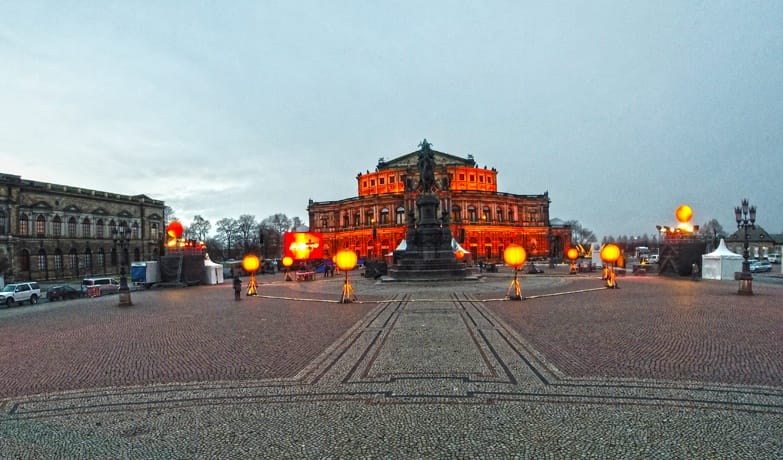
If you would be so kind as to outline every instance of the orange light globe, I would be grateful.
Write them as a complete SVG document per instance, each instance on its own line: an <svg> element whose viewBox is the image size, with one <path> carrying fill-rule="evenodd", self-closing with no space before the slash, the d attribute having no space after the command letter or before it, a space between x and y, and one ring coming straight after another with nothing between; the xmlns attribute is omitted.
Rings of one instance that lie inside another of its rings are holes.
<svg viewBox="0 0 783 460"><path fill-rule="evenodd" d="M567 258L572 261L577 259L579 255L578 250L575 248L569 248L566 253Z"/></svg>
<svg viewBox="0 0 783 460"><path fill-rule="evenodd" d="M464 253L462 250L458 250L455 254L455 257L459 260L463 259L465 254Z"/></svg>
<svg viewBox="0 0 783 460"><path fill-rule="evenodd" d="M691 207L687 205L680 205L676 210L675 215L678 221L682 223L686 223L690 221L693 215L693 211Z"/></svg>
<svg viewBox="0 0 783 460"><path fill-rule="evenodd" d="M348 271L353 269L356 265L358 261L358 257L356 253L349 249L341 249L335 256L335 263L340 270L344 271Z"/></svg>
<svg viewBox="0 0 783 460"><path fill-rule="evenodd" d="M282 260L282 263L284 267L290 267L293 263L293 258L289 256L285 256Z"/></svg>
<svg viewBox="0 0 783 460"><path fill-rule="evenodd" d="M245 271L249 273L253 273L259 268L260 264L260 259L256 255L252 254L248 254L243 258L242 262L242 266Z"/></svg>
<svg viewBox="0 0 783 460"><path fill-rule="evenodd" d="M168 224L167 229L167 233L169 237L174 238L179 238L183 232L183 228L182 224L178 221L173 221Z"/></svg>
<svg viewBox="0 0 783 460"><path fill-rule="evenodd" d="M509 265L519 270L523 265L525 263L527 255L525 250L522 246L515 244L511 244L505 248L503 255L504 261Z"/></svg>
<svg viewBox="0 0 783 460"><path fill-rule="evenodd" d="M601 249L600 256L603 262L609 263L613 263L617 261L621 253L620 249L617 245L613 244L607 244Z"/></svg>

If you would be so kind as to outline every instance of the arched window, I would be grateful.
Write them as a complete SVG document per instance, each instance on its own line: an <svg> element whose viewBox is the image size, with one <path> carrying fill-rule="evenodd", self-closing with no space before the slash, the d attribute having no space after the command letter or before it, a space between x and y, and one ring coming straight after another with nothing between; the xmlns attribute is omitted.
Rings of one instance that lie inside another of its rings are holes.
<svg viewBox="0 0 783 460"><path fill-rule="evenodd" d="M37 270L40 272L46 272L47 268L47 260L46 251L42 248L41 248L38 253L37 258Z"/></svg>
<svg viewBox="0 0 783 460"><path fill-rule="evenodd" d="M54 256L54 267L55 271L57 274L61 274L63 270L63 256L62 252L58 247L55 251Z"/></svg>
<svg viewBox="0 0 783 460"><path fill-rule="evenodd" d="M131 232L132 230L131 237L133 239L138 239L140 238L139 231L139 226L137 222L134 222L131 227Z"/></svg>
<svg viewBox="0 0 783 460"><path fill-rule="evenodd" d="M19 218L19 235L22 236L28 236L29 234L29 220L27 215L25 214L21 214Z"/></svg>
<svg viewBox="0 0 783 460"><path fill-rule="evenodd" d="M100 239L104 238L104 230L105 230L104 226L104 222L102 219L98 219L96 223L95 229L96 233L96 238Z"/></svg>
<svg viewBox="0 0 783 460"><path fill-rule="evenodd" d="M508 218L509 222L514 222L515 220L514 214L513 210L509 209L508 214Z"/></svg>
<svg viewBox="0 0 783 460"><path fill-rule="evenodd" d="M405 208L403 207L398 207L396 210L396 223L397 225L401 225L405 223Z"/></svg>
<svg viewBox="0 0 783 460"><path fill-rule="evenodd" d="M82 222L82 237L87 238L91 237L92 236L91 231L91 222L89 218L85 217Z"/></svg>
<svg viewBox="0 0 783 460"><path fill-rule="evenodd" d="M360 224L361 216L359 212L356 212L354 216L354 220L353 225L354 227L358 227Z"/></svg>
<svg viewBox="0 0 783 460"><path fill-rule="evenodd" d="M116 231L116 228L117 226L114 220L112 219L109 224L109 232L108 236L111 238L113 238Z"/></svg>
<svg viewBox="0 0 783 460"><path fill-rule="evenodd" d="M470 205L468 208L468 220L473 223L477 222L478 219L477 212L476 208L474 206Z"/></svg>
<svg viewBox="0 0 783 460"><path fill-rule="evenodd" d="M54 237L61 237L62 235L62 221L60 217L56 215L53 219L52 225L52 232Z"/></svg>
<svg viewBox="0 0 783 460"><path fill-rule="evenodd" d="M84 256L85 262L85 269L87 273L94 274L93 260L91 248L86 248Z"/></svg>
<svg viewBox="0 0 783 460"><path fill-rule="evenodd" d="M106 268L105 253L103 248L99 248L96 259L96 269L101 273L106 273Z"/></svg>
<svg viewBox="0 0 783 460"><path fill-rule="evenodd" d="M42 215L38 215L36 219L35 230L35 234L37 237L41 237L45 236L46 220L46 218Z"/></svg>
<svg viewBox="0 0 783 460"><path fill-rule="evenodd" d="M383 208L380 213L380 224L383 225L389 224L389 212L388 208Z"/></svg>
<svg viewBox="0 0 783 460"><path fill-rule="evenodd" d="M343 227L349 227L350 223L349 220L349 216L348 214L344 214L343 217Z"/></svg>
<svg viewBox="0 0 783 460"><path fill-rule="evenodd" d="M68 255L68 261L69 267L74 275L79 276L79 263L78 256L76 248L71 248Z"/></svg>
<svg viewBox="0 0 783 460"><path fill-rule="evenodd" d="M76 236L77 221L75 217L70 217L68 221L68 237L75 238Z"/></svg>
<svg viewBox="0 0 783 460"><path fill-rule="evenodd" d="M5 212L4 210L0 210L0 235L6 235L7 233L6 217L7 217Z"/></svg>
<svg viewBox="0 0 783 460"><path fill-rule="evenodd" d="M452 221L455 222L460 222L462 221L461 208L458 206L454 205L451 210L452 216Z"/></svg>
<svg viewBox="0 0 783 460"><path fill-rule="evenodd" d="M25 249L24 248L21 252L20 259L20 265L21 271L25 272L29 272L30 270L30 254L29 250Z"/></svg>
<svg viewBox="0 0 783 460"><path fill-rule="evenodd" d="M502 208L498 207L497 206L496 213L496 220L499 222L503 222L503 212Z"/></svg>
<svg viewBox="0 0 783 460"><path fill-rule="evenodd" d="M374 214L372 210L366 212L365 223L365 225L373 225L377 223L375 220Z"/></svg>
<svg viewBox="0 0 783 460"><path fill-rule="evenodd" d="M491 222L490 208L488 206L484 206L482 210L482 220L486 222Z"/></svg>
<svg viewBox="0 0 783 460"><path fill-rule="evenodd" d="M157 241L158 237L158 224L156 223L151 223L150 228L150 237L153 241Z"/></svg>

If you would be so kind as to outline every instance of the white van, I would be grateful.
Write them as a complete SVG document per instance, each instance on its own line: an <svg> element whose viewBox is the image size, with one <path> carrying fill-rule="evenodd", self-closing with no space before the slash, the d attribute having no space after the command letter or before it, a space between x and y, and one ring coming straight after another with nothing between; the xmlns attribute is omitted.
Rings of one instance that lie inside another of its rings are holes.
<svg viewBox="0 0 783 460"><path fill-rule="evenodd" d="M91 295L92 288L97 287L99 292L92 294L93 295L102 295L110 293L116 293L119 289L119 282L113 278L107 277L100 277L96 278L85 278L82 282L82 289L87 295Z"/></svg>

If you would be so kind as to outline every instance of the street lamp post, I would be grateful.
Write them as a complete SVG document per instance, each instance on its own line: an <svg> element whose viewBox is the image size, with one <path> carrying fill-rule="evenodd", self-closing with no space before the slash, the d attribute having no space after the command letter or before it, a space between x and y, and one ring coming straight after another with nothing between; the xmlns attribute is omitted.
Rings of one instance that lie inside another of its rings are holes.
<svg viewBox="0 0 783 460"><path fill-rule="evenodd" d="M735 216L738 229L743 229L744 237L742 271L737 276L739 283L738 294L743 295L753 295L752 286L752 275L750 271L749 252L749 240L750 236L747 229L755 229L756 211L756 206L749 206L748 199L743 199L740 206L735 207Z"/></svg>
<svg viewBox="0 0 783 460"><path fill-rule="evenodd" d="M127 252L130 241L130 231L127 227L121 226L119 230L116 227L112 232L113 239L115 245L119 247L120 281L120 286L118 291L119 297L118 306L123 307L132 305L130 290L127 282L126 269L128 262Z"/></svg>

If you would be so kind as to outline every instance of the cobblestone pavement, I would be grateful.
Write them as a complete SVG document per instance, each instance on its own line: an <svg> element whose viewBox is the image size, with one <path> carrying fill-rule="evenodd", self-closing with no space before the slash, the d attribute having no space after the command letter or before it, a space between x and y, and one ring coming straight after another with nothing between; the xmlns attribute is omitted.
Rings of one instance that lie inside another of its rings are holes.
<svg viewBox="0 0 783 460"><path fill-rule="evenodd" d="M541 458L783 458L783 286L757 283L753 297L737 296L735 282L693 281L652 276L618 278L621 289L605 290L596 275L563 276L559 272L522 276L523 301L504 300L511 274L502 272L462 283L384 283L352 276L358 302L336 304L343 280L338 277L306 282L284 282L280 276L258 277L260 296L234 301L230 284L133 292L134 306L120 309L114 296L0 310L0 458Z"/></svg>

